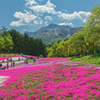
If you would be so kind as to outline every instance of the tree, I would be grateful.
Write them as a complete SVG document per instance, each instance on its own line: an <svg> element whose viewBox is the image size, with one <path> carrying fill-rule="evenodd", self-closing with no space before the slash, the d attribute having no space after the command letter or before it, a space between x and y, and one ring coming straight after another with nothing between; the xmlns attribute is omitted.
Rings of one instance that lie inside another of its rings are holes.
<svg viewBox="0 0 100 100"><path fill-rule="evenodd" d="M0 37L0 51L1 53L2 49L6 48L5 47L4 43L5 45L5 41L4 38L1 34Z"/></svg>
<svg viewBox="0 0 100 100"><path fill-rule="evenodd" d="M91 11L91 13L89 17L89 19L88 17L85 23L83 23L83 24L85 28L88 27L91 29L93 29L96 25L96 27L100 28L100 5L98 4L95 6L94 7Z"/></svg>
<svg viewBox="0 0 100 100"><path fill-rule="evenodd" d="M4 42L5 48L3 49L7 52L10 52L13 48L13 41L11 36L9 35L11 34L6 34L8 35L4 36L5 44Z"/></svg>
<svg viewBox="0 0 100 100"><path fill-rule="evenodd" d="M19 32L14 29L11 29L9 32L12 37L13 41L13 45L14 43L13 48L13 52L16 52L20 53L24 51L24 40L23 35L19 33Z"/></svg>
<svg viewBox="0 0 100 100"><path fill-rule="evenodd" d="M94 7L91 11L91 15L89 17L86 21L87 22L83 23L84 26L87 31L88 28L89 31L87 35L88 38L92 46L91 45L92 49L91 50L95 51L96 49L100 47L100 39L99 41L100 37L100 5L98 4L95 6Z"/></svg>
<svg viewBox="0 0 100 100"><path fill-rule="evenodd" d="M29 41L29 36L26 34L24 34L24 43L23 41L24 45L24 52L25 54L29 54L30 51L28 50L30 50L29 45L30 44Z"/></svg>
<svg viewBox="0 0 100 100"><path fill-rule="evenodd" d="M0 34L2 34L4 36L10 33L8 32L6 27L4 25L1 30L0 28Z"/></svg>

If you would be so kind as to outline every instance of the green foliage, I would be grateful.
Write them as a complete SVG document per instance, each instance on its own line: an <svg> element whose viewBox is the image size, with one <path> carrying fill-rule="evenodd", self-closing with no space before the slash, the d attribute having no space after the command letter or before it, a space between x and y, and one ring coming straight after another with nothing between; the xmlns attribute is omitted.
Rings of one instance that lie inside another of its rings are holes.
<svg viewBox="0 0 100 100"><path fill-rule="evenodd" d="M6 31L8 30L4 27L0 30L1 34L0 32L0 52L9 52L13 51L14 52L27 54L37 56L41 55L46 56L47 56L46 46L42 41L41 39L35 39L31 37L29 37L26 33L24 36L14 29L9 30L11 31Z"/></svg>
<svg viewBox="0 0 100 100"><path fill-rule="evenodd" d="M11 34L6 34L8 35L4 36L5 44L5 51L8 52L12 50L13 48L13 41L11 36L9 35Z"/></svg>
<svg viewBox="0 0 100 100"><path fill-rule="evenodd" d="M63 33L57 35L54 33L50 33L48 34L44 32L45 33L41 33L38 35L34 36L34 38L36 38L40 39L41 38L43 42L47 45L51 45L58 42L59 41L64 39L65 38L65 34ZM64 34L64 36L61 36L61 34Z"/></svg>
<svg viewBox="0 0 100 100"><path fill-rule="evenodd" d="M5 54L5 57L15 56L19 56L19 54L12 54L6 53L8 54L5 53L1 54L0 53L0 57L4 57Z"/></svg>
<svg viewBox="0 0 100 100"><path fill-rule="evenodd" d="M7 30L4 26L1 30L0 28L0 52L3 51L8 52L12 50L13 48L13 42L12 38L9 33L9 31L7 31Z"/></svg>
<svg viewBox="0 0 100 100"><path fill-rule="evenodd" d="M48 57L54 56L52 57L59 56L61 57L65 55L63 55L63 50L64 46L66 43L67 42L63 40L61 41L60 42L53 45L50 49L48 47Z"/></svg>
<svg viewBox="0 0 100 100"><path fill-rule="evenodd" d="M93 64L100 65L100 53L96 53L96 54L91 55L93 54L89 55L81 56L72 57L68 57L71 61L76 62L82 62L86 64Z"/></svg>
<svg viewBox="0 0 100 100"><path fill-rule="evenodd" d="M95 53L97 50L98 48L100 51L100 6L99 4L95 6L91 11L91 13L89 17L86 21L84 24L83 22L83 24L85 28L80 30L81 31L77 31L71 36L70 36L68 40L63 41L63 40L57 43L55 43L51 48L50 46L50 51L48 48L48 56L59 56L59 57L63 56L67 57L65 56L70 56L74 55L74 56L78 55L82 55L83 57L84 53ZM61 35L63 35L62 32Z"/></svg>
<svg viewBox="0 0 100 100"><path fill-rule="evenodd" d="M4 46L5 42L4 37L0 35L0 50L1 52L3 48L4 50L5 44Z"/></svg>
<svg viewBox="0 0 100 100"><path fill-rule="evenodd" d="M39 54L39 57L43 57L42 53L40 56Z"/></svg>

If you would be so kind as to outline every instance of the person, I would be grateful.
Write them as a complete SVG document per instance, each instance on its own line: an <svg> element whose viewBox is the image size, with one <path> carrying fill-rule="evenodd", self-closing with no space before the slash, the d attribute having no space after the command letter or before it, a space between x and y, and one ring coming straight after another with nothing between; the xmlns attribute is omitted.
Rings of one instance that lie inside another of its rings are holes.
<svg viewBox="0 0 100 100"><path fill-rule="evenodd" d="M1 61L4 62L4 59Z"/></svg>
<svg viewBox="0 0 100 100"><path fill-rule="evenodd" d="M33 62L37 61L35 60L37 59L33 58Z"/></svg>
<svg viewBox="0 0 100 100"><path fill-rule="evenodd" d="M13 68L15 65L15 61L13 61Z"/></svg>
<svg viewBox="0 0 100 100"><path fill-rule="evenodd" d="M11 63L11 68L13 65L11 61Z"/></svg>
<svg viewBox="0 0 100 100"><path fill-rule="evenodd" d="M18 60L20 61L20 57Z"/></svg>
<svg viewBox="0 0 100 100"><path fill-rule="evenodd" d="M10 59L7 59L7 63L9 60Z"/></svg>
<svg viewBox="0 0 100 100"><path fill-rule="evenodd" d="M28 60L26 60L26 64L28 64Z"/></svg>
<svg viewBox="0 0 100 100"><path fill-rule="evenodd" d="M2 64L0 63L1 68L2 66Z"/></svg>
<svg viewBox="0 0 100 100"><path fill-rule="evenodd" d="M9 60L12 62L12 59Z"/></svg>
<svg viewBox="0 0 100 100"><path fill-rule="evenodd" d="M2 66L2 65L0 62L0 70Z"/></svg>
<svg viewBox="0 0 100 100"><path fill-rule="evenodd" d="M5 65L2 69L2 70L6 69L6 67Z"/></svg>
<svg viewBox="0 0 100 100"><path fill-rule="evenodd" d="M26 60L23 62L26 63Z"/></svg>
<svg viewBox="0 0 100 100"><path fill-rule="evenodd" d="M9 63L7 61L7 70L9 67Z"/></svg>

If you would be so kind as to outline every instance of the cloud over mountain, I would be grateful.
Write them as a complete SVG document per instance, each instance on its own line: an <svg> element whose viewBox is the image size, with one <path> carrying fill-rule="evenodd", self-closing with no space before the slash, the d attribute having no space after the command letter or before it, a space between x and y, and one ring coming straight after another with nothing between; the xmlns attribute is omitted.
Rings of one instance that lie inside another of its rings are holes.
<svg viewBox="0 0 100 100"><path fill-rule="evenodd" d="M68 26L66 25L70 26L73 26L73 24L71 23L60 23L57 25L61 25Z"/></svg>

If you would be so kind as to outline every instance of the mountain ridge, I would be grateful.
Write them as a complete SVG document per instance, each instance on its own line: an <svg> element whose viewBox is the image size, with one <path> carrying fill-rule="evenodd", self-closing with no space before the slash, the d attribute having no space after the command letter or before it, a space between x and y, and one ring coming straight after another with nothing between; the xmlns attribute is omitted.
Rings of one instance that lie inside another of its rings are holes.
<svg viewBox="0 0 100 100"><path fill-rule="evenodd" d="M56 42L59 41L59 40L68 39L69 35L71 35L76 31L81 29L84 27L79 27L73 28L67 25L66 26L64 25L59 25L51 23L52 24L50 24L47 26L43 27L38 30L34 32L30 32L26 31L22 34L24 35L25 33L28 34L29 37L38 38L38 39L42 39L42 40L46 45L50 45L54 43L56 43L54 42L50 43L50 41L56 41L54 39L58 40Z"/></svg>

